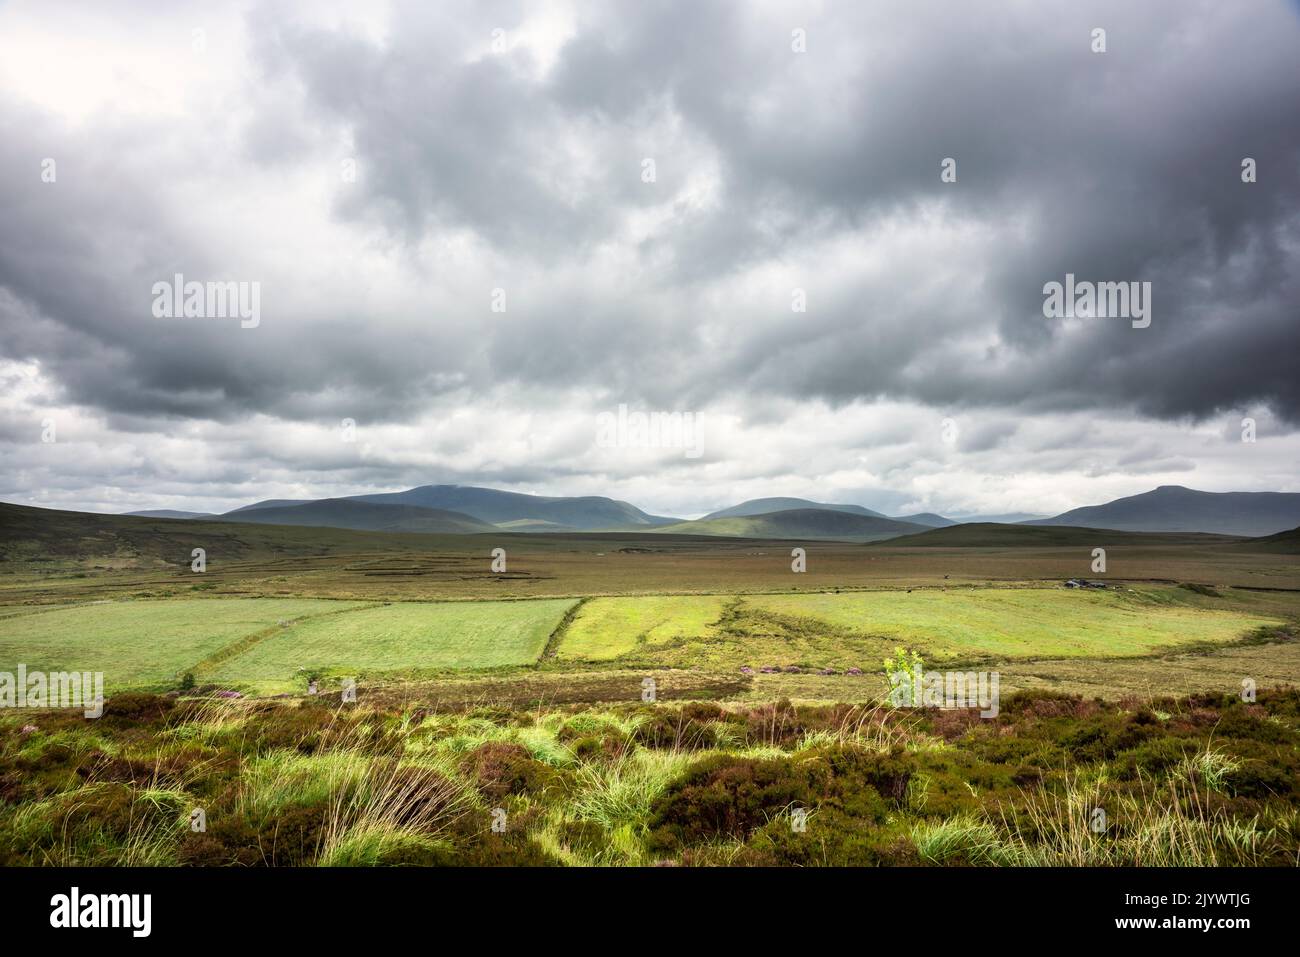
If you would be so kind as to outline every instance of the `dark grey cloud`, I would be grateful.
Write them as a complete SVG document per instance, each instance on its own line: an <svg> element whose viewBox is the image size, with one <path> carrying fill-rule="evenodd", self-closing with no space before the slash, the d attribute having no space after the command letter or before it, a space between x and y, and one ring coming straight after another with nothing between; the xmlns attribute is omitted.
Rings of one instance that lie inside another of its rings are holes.
<svg viewBox="0 0 1300 957"><path fill-rule="evenodd" d="M116 107L81 114L31 80L0 91L0 358L39 365L46 400L82 408L122 434L291 423L327 430L345 416L376 426L409 425L470 410L481 424L525 401L540 414L598 410L626 400L660 408L732 408L756 430L810 408L828 416L859 403L907 403L968 421L959 450L973 455L1068 449L1068 440L1017 423L1084 412L1180 425L1256 410L1278 431L1300 425L1300 56L1300 15L1293 4L976 4L696 4L660 1L634 4L395 3L383 20L266 2L234 14L192 5L170 20L165 4L136 8L184 48L193 20L211 31L207 54L156 66L184 89L176 103L151 104L136 76L121 81ZM149 315L149 286L180 271L188 278L260 281L264 321L253 331L218 322L160 322ZM1151 281L1154 321L1144 330L1120 320L1051 321L1042 317L1042 285L1068 273L1092 281ZM426 462L350 462L340 452L231 447L224 461L297 462L304 473L389 481L429 470ZM593 474L590 466L481 455L446 472L521 483ZM878 421L822 431L846 449L908 441L906 430ZM1100 455L1101 468L1179 468L1195 460L1157 443L1138 456ZM133 68L148 78L157 50L142 39ZM41 183L38 164L47 155L59 161L58 184ZM11 36L42 26L10 8ZM753 476L781 475L781 462L753 460ZM1244 156L1258 161L1259 182L1240 182ZM1092 28L1107 29L1107 53L1089 50ZM957 159L958 182L939 181L944 157ZM807 290L808 312L791 312L791 288ZM792 29L807 30L807 53L791 52ZM493 288L506 290L508 312L489 310ZM644 158L655 160L657 182L641 181ZM1073 419L1064 432L1103 441ZM10 414L0 437L28 428ZM356 161L355 183L339 177L346 160Z"/></svg>

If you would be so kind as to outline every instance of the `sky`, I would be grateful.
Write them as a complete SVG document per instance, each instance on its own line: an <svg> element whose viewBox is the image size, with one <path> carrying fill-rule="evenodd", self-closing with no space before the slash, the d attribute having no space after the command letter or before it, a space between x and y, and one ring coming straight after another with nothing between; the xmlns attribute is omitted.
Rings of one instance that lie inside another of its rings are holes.
<svg viewBox="0 0 1300 957"><path fill-rule="evenodd" d="M1213 491L1300 491L1300 8L1283 0L999 3L648 2L19 2L0 3L0 501L97 512L161 508L220 511L265 498L314 498L456 482L552 495L608 494L654 513L692 517L748 498L787 495L904 512L1052 514L1173 483ZM1045 316L1045 285L1067 279L1147 291L1148 321L1081 305L1074 317ZM159 301L179 273L185 283L237 283L247 308L169 309ZM653 439L637 421L677 413L682 432Z"/></svg>

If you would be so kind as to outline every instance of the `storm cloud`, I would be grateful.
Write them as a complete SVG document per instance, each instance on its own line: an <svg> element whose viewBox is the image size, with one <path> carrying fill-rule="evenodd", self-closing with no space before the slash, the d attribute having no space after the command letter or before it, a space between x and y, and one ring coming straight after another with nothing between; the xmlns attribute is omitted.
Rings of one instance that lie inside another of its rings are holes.
<svg viewBox="0 0 1300 957"><path fill-rule="evenodd" d="M0 498L75 507L225 507L272 495L332 494L459 480L555 493L609 493L661 512L694 513L753 494L854 498L871 507L1053 512L1172 481L1209 489L1294 488L1300 435L1300 9L1279 0L1229 5L1162 1L1142 4L393 3L365 13L348 4L141 4L126 14L74 3L65 17L24 2L0 8L0 441L6 460ZM696 412L708 423L701 459L592 449L594 417L619 405ZM158 319L150 312L151 285L175 276L260 284L262 322ZM1094 282L1151 282L1153 322L1145 329L1116 318L1045 319L1042 287L1069 274ZM1260 440L1246 453L1238 436L1244 416L1256 420ZM59 449L39 440L44 419L61 423ZM341 420L358 423L359 445L338 442Z"/></svg>

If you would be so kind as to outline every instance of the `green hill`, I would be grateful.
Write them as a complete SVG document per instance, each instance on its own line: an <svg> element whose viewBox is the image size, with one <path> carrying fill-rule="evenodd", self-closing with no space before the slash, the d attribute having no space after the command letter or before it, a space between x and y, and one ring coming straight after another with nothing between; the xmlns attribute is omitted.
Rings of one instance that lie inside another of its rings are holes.
<svg viewBox="0 0 1300 957"><path fill-rule="evenodd" d="M94 563L123 568L154 568L189 565L193 547L203 547L211 558L255 560L356 553L365 549L397 553L426 551L445 545L447 538L442 536L301 526L244 523L226 519L167 519L64 511L0 503L0 562L25 563L38 567L53 567L69 563Z"/></svg>
<svg viewBox="0 0 1300 957"><path fill-rule="evenodd" d="M1262 492L1235 492L1213 493L1177 486L1162 486L1148 492L1118 499L1102 505L1077 508L1054 517L1036 521L1031 524L1078 526L1139 531L1205 532L1241 536L1265 536L1291 529L1300 524L1300 493Z"/></svg>
<svg viewBox="0 0 1300 957"><path fill-rule="evenodd" d="M189 519L213 517L213 513L163 509L128 512L123 514L132 516L156 518Z"/></svg>
<svg viewBox="0 0 1300 957"><path fill-rule="evenodd" d="M1067 546L1095 547L1111 544L1230 544L1236 541L1233 537L1195 533L1150 533L1062 526L1010 525L991 523L972 523L928 530L891 539L887 544L891 547L1044 547Z"/></svg>
<svg viewBox="0 0 1300 957"><path fill-rule="evenodd" d="M413 506L376 504L348 499L325 499L298 505L271 506L243 510L220 517L216 521L282 525L301 525L362 530L443 534L471 534L495 531L495 526L467 515L451 511Z"/></svg>
<svg viewBox="0 0 1300 957"><path fill-rule="evenodd" d="M835 511L881 518L887 517L880 513L858 505L820 503L799 498L785 497L769 497L750 500L705 515L699 521L724 518L753 517L784 511L817 509Z"/></svg>
<svg viewBox="0 0 1300 957"><path fill-rule="evenodd" d="M905 522L936 528L953 526L959 523L940 515L928 512L894 517L896 521Z"/></svg>
<svg viewBox="0 0 1300 957"><path fill-rule="evenodd" d="M1300 554L1300 526L1289 530L1265 537L1252 539L1237 544L1232 547L1245 551L1254 551L1273 552L1287 554Z"/></svg>
<svg viewBox="0 0 1300 957"><path fill-rule="evenodd" d="M628 503L601 496L557 497L539 496L478 487L451 485L429 485L398 492L351 496L349 500L388 505L404 505L455 511L494 525L524 521L530 523L517 529L523 531L554 531L557 527L580 530L619 530L644 529L673 523L678 520L648 514Z"/></svg>
<svg viewBox="0 0 1300 957"><path fill-rule="evenodd" d="M705 518L652 529L657 533L682 534L766 539L859 541L865 542L891 538L922 530L925 526L869 515L862 515L821 508L787 510L758 515L716 518Z"/></svg>

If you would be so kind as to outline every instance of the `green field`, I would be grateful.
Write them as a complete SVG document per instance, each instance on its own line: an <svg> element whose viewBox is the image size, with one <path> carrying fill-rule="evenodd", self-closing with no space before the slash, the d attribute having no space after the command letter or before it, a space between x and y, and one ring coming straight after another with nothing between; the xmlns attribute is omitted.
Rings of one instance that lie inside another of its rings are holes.
<svg viewBox="0 0 1300 957"><path fill-rule="evenodd" d="M1089 552L1071 541L1018 547L910 548L814 543L806 575L790 573L788 543L690 540L675 536L521 535L509 540L510 575L491 574L480 539L83 516L7 544L0 528L0 670L103 671L109 697L100 720L71 707L0 712L0 865L576 864L791 865L1294 865L1300 833L1297 734L1300 674L1300 556L1156 536L1112 547L1107 590L1065 590L1061 579L1088 573ZM888 706L882 659L900 645L921 653L927 671L988 670L1001 674L999 715ZM196 529L210 545L208 572L192 574L186 559ZM1116 831L1099 839L1077 808L1103 805ZM812 811L802 836L785 821L793 802ZM192 807L205 807L213 827L196 834L187 821ZM355 703L337 693L342 678L358 680ZM490 829L498 807L512 822L504 834ZM1242 698L1245 678L1258 686L1258 700ZM320 695L304 695L310 675L321 679Z"/></svg>
<svg viewBox="0 0 1300 957"><path fill-rule="evenodd" d="M304 690L306 673L338 676L395 678L445 670L478 670L536 663L550 636L574 602L562 600L492 602L395 603L307 621L278 632L200 673L203 680L268 691Z"/></svg>
<svg viewBox="0 0 1300 957"><path fill-rule="evenodd" d="M30 670L103 672L106 691L174 684L183 672L231 643L289 620L360 606L356 603L308 599L192 599L122 601L25 612L0 620L0 670L13 671L20 662Z"/></svg>
<svg viewBox="0 0 1300 957"><path fill-rule="evenodd" d="M558 659L690 668L734 669L742 665L877 670L881 658L900 645L919 650L928 662L1054 658L1123 658L1231 642L1262 627L1282 625L1282 619L1244 609L1237 611L1202 606L1206 601L1188 591L1166 587L1127 591L1069 591L1053 588L1013 588L770 595L600 598L585 603L559 643Z"/></svg>
<svg viewBox="0 0 1300 957"><path fill-rule="evenodd" d="M1186 645L1231 641L1259 627L1282 624L1278 619L1169 602L1175 590L1107 591L1022 588L840 594L755 596L746 600L747 606L776 615L813 618L847 632L882 638L922 650L934 658L961 658L973 655L1012 658L1063 657L1120 657L1142 655Z"/></svg>
<svg viewBox="0 0 1300 957"><path fill-rule="evenodd" d="M720 596L645 596L593 599L585 603L571 622L557 651L557 657L564 660L603 661L620 657L645 646L683 638L706 638L714 636L714 625L722 615L727 599Z"/></svg>
<svg viewBox="0 0 1300 957"><path fill-rule="evenodd" d="M510 574L493 574L479 538L91 515L0 505L0 669L103 670L107 689L176 690L189 672L200 688L225 687L253 693L301 692L308 671L328 680L355 676L371 690L421 682L442 700L446 682L492 680L492 692L514 700L572 700L567 688L588 687L600 701L624 687L613 673L672 671L704 689L740 681L726 693L748 699L775 676L742 674L741 667L780 669L808 698L862 701L879 687L842 674L853 667L878 678L883 658L899 645L916 650L931 667L976 665L1028 676L1028 662L1057 662L1061 681L1086 682L1107 695L1150 685L1149 665L1171 654L1203 656L1195 668L1236 672L1214 654L1227 647L1279 648L1300 632L1300 554L1258 546L1208 536L1129 534L1110 543L1108 590L1064 590L1063 579L1089 573L1090 553L1078 530L985 526L943 531L944 548L812 542L805 575L790 572L790 542L646 533L499 536L510 555ZM208 546L207 572L192 573L188 557L196 539ZM1300 681L1292 659L1272 679Z"/></svg>
<svg viewBox="0 0 1300 957"><path fill-rule="evenodd" d="M671 668L734 673L741 665L876 671L883 656L900 644L919 651L929 663L1047 659L1117 659L1222 645L1285 621L1254 606L1254 598L1212 600L1178 588L1150 586L1134 590L1070 591L1054 588L933 589L809 594L602 597L589 599L564 623L577 599L510 601L363 603L307 599L186 599L122 601L53 609L13 608L0 621L0 669L102 670L107 689L167 688L188 671L200 682L262 693L303 690L308 673L325 678L354 677L380 684L448 672L536 667L551 636L560 629L547 670L616 664L627 667Z"/></svg>

